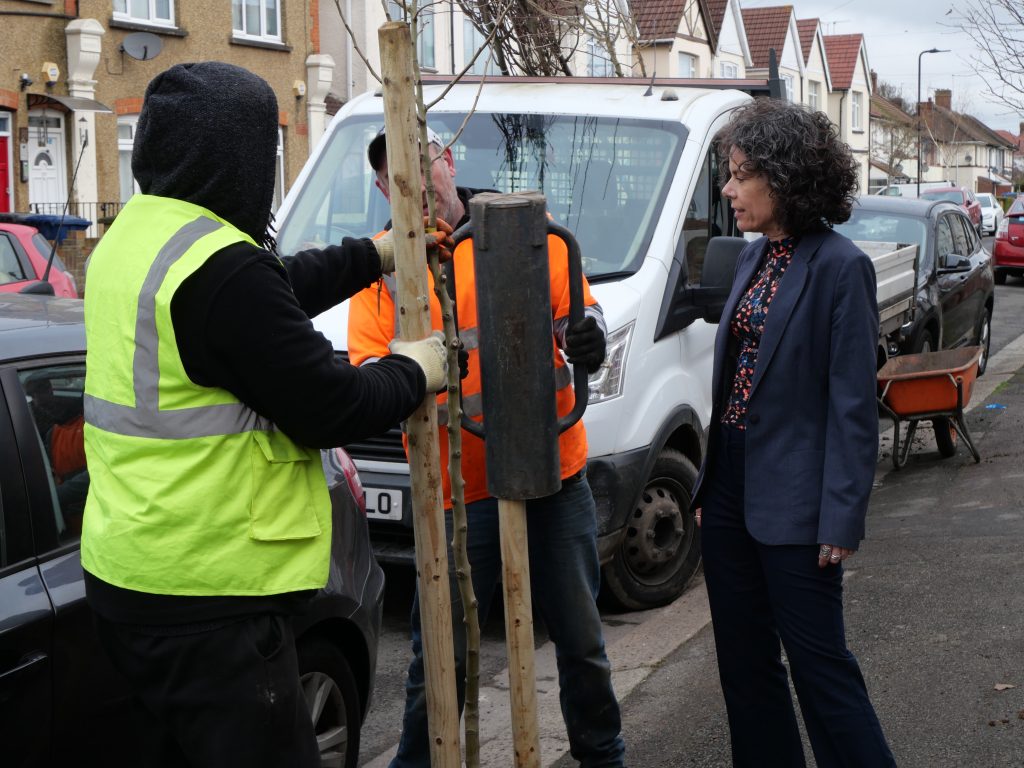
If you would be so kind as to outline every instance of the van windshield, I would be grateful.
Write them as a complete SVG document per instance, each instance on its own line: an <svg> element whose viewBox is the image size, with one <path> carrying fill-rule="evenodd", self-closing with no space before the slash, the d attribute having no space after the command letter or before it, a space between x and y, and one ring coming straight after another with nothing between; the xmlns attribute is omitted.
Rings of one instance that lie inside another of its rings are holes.
<svg viewBox="0 0 1024 768"><path fill-rule="evenodd" d="M542 190L554 220L574 232L580 244L588 279L635 272L641 265L685 142L686 129L677 123L582 116L496 113L474 113L453 148L458 186L504 192ZM327 143L285 217L279 224L278 243L282 255L339 242L343 236L366 237L383 230L391 215L388 203L374 184L374 175L366 157L366 148L382 125L382 118L366 116L348 119L324 139ZM432 112L428 124L448 143L465 119L465 114Z"/></svg>

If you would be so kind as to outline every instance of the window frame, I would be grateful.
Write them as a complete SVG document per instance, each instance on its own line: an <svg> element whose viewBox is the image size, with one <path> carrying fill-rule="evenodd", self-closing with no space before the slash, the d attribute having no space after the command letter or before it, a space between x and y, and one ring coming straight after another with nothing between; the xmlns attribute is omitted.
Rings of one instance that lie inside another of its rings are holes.
<svg viewBox="0 0 1024 768"><path fill-rule="evenodd" d="M112 4L112 17L115 21L133 24L141 24L160 27L176 28L176 17L175 0L167 0L169 13L169 18L164 19L156 17L156 6L159 0L146 0L149 10L148 18L132 15L132 0L122 0L125 10L117 10L119 0L115 0Z"/></svg>
<svg viewBox="0 0 1024 768"><path fill-rule="evenodd" d="M699 61L697 56L686 51L677 51L678 75L679 78L696 78ZM685 75L682 70L682 61L688 61L690 73Z"/></svg>
<svg viewBox="0 0 1024 768"><path fill-rule="evenodd" d="M808 80L808 107L815 111L820 111L820 81Z"/></svg>
<svg viewBox="0 0 1024 768"><path fill-rule="evenodd" d="M737 79L738 77L739 69L736 63L729 61L721 61L719 67L720 77L723 79ZM726 70L731 70L731 75L730 72Z"/></svg>
<svg viewBox="0 0 1024 768"><path fill-rule="evenodd" d="M857 131L863 131L863 126L862 121L863 115L862 93L854 90L851 94L851 129Z"/></svg>
<svg viewBox="0 0 1024 768"><path fill-rule="evenodd" d="M133 150L135 133L137 129L139 114L118 115L117 122L118 172L119 190L119 200L122 204L126 203L131 196L141 191L137 181L131 169L131 155ZM121 163L125 154L127 155L128 165L127 170L132 180L132 193L125 197L125 179L122 175ZM131 128L131 139L123 139L120 135L120 129L123 125Z"/></svg>
<svg viewBox="0 0 1024 768"><path fill-rule="evenodd" d="M260 31L257 35L246 29L246 0L232 0L232 37L239 40L273 42L271 43L283 43L282 18L282 0L272 0L275 5L277 34L266 33L267 4L268 0L255 0L259 5L259 19ZM241 29L235 26L234 9L237 3L241 8L240 18Z"/></svg>

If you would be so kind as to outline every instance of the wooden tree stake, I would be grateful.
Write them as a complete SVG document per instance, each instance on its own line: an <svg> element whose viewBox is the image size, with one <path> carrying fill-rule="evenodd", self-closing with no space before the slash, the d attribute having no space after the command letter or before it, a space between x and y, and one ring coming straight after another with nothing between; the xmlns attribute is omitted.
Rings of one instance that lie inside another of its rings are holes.
<svg viewBox="0 0 1024 768"><path fill-rule="evenodd" d="M431 760L434 768L454 768L461 765L447 553L442 497L436 397L430 392L407 422L414 531ZM425 338L432 332L423 229L420 164L412 46L408 24L390 21L379 29L387 155L394 237L400 337L413 340Z"/></svg>

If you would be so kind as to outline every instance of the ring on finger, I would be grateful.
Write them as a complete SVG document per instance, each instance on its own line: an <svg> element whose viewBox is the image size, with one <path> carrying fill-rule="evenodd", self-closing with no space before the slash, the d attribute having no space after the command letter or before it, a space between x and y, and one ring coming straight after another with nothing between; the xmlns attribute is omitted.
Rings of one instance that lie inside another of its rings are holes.
<svg viewBox="0 0 1024 768"><path fill-rule="evenodd" d="M828 557L832 551L832 547L828 545L821 545L819 552L819 557Z"/></svg>
<svg viewBox="0 0 1024 768"><path fill-rule="evenodd" d="M841 559L839 554L835 553L834 553L829 557L830 561L835 562L839 562L840 558Z"/></svg>

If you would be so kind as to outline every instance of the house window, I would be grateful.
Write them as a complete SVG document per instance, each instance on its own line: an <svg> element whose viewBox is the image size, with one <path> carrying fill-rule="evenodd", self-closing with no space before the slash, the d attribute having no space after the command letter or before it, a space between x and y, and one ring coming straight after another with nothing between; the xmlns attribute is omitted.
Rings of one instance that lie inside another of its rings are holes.
<svg viewBox="0 0 1024 768"><path fill-rule="evenodd" d="M808 105L811 110L816 111L820 110L820 83L816 81L808 81Z"/></svg>
<svg viewBox="0 0 1024 768"><path fill-rule="evenodd" d="M862 115L862 94L858 92L853 92L851 98L851 125L854 130L863 130Z"/></svg>
<svg viewBox="0 0 1024 768"><path fill-rule="evenodd" d="M697 60L696 56L686 53L681 52L678 54L679 68L678 78L696 78Z"/></svg>
<svg viewBox="0 0 1024 768"><path fill-rule="evenodd" d="M720 64L720 77L727 79L736 79L738 76L738 68L736 64L731 62L722 61Z"/></svg>
<svg viewBox="0 0 1024 768"><path fill-rule="evenodd" d="M469 19L464 18L463 29L464 67L484 45L486 38L472 23ZM467 73L480 76L486 74L489 61L489 50L482 50Z"/></svg>
<svg viewBox="0 0 1024 768"><path fill-rule="evenodd" d="M133 194L140 191L132 172L131 162L135 132L137 128L138 115L126 115L118 117L117 124L120 203L126 203Z"/></svg>
<svg viewBox="0 0 1024 768"><path fill-rule="evenodd" d="M611 77L615 75L608 51L598 42L591 37L589 37L586 44L587 48L587 76L598 77Z"/></svg>
<svg viewBox="0 0 1024 768"><path fill-rule="evenodd" d="M279 0L232 0L232 22L234 35L247 38L271 40L277 42L281 42L280 21L280 5Z"/></svg>
<svg viewBox="0 0 1024 768"><path fill-rule="evenodd" d="M788 101L794 101L795 88L794 87L794 79L792 75L784 74L780 75L785 87L785 99Z"/></svg>
<svg viewBox="0 0 1024 768"><path fill-rule="evenodd" d="M158 25L169 26L174 26L174 11L173 0L113 0L113 18L117 20L149 23Z"/></svg>
<svg viewBox="0 0 1024 768"><path fill-rule="evenodd" d="M427 8L422 8L419 12L419 30L417 36L417 56L421 68L435 68L435 40L434 17L433 11Z"/></svg>

